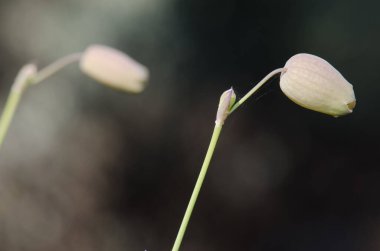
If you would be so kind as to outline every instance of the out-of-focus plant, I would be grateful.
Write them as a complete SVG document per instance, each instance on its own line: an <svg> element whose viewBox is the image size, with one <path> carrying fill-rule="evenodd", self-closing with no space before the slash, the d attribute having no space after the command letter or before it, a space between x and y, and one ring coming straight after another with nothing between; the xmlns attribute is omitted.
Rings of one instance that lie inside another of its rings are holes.
<svg viewBox="0 0 380 251"><path fill-rule="evenodd" d="M288 60L283 68L276 69L270 73L249 91L245 96L235 103L236 96L232 88L224 92L221 96L217 112L214 130L211 139L202 167L194 188L172 250L175 251L179 250L181 244L194 207L206 174L224 123L228 116L233 112L241 105L264 84L275 75L280 74L280 87L284 94L296 103L305 108L337 117L351 113L356 105L356 101L352 85L332 66L322 58L309 54L302 53L294 56Z"/></svg>
<svg viewBox="0 0 380 251"><path fill-rule="evenodd" d="M76 53L68 55L58 60L38 71L36 65L32 64L27 64L21 68L13 84L0 120L0 149L8 130L10 124L23 93L27 87L37 84L56 73L68 65L79 61L79 67L83 73L109 87L132 93L138 93L144 90L149 74L148 69L124 53L120 51L104 45L91 45L82 53Z"/></svg>

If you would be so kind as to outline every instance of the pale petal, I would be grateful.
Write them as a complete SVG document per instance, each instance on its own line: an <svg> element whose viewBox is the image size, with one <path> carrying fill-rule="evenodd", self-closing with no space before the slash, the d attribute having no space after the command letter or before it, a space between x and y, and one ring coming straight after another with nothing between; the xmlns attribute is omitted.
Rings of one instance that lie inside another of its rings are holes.
<svg viewBox="0 0 380 251"><path fill-rule="evenodd" d="M142 91L145 87L145 83L148 79L149 75L148 69L124 53L115 49L102 45L92 45L86 49L81 58L80 63L80 68L84 73L98 81L108 86L129 92L138 93Z"/></svg>
<svg viewBox="0 0 380 251"><path fill-rule="evenodd" d="M299 105L312 110L331 115L336 117L351 113L353 108L355 107L356 101L352 85L332 66L328 62L321 58L310 54L298 54L290 58L284 66L285 70L281 75L280 82L280 86L283 92L292 100Z"/></svg>

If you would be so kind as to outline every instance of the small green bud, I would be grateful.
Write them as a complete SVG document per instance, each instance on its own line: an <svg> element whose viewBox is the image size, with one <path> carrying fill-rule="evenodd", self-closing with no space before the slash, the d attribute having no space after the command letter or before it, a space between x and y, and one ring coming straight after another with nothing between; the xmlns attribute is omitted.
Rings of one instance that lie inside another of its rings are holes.
<svg viewBox="0 0 380 251"><path fill-rule="evenodd" d="M92 45L85 50L80 60L80 68L84 73L98 81L108 86L125 91L136 93L141 92L145 87L145 83L148 79L149 75L148 69L124 53L118 50L102 45Z"/></svg>
<svg viewBox="0 0 380 251"><path fill-rule="evenodd" d="M218 107L218 109L215 123L219 125L223 125L226 118L228 117L230 110L233 106L236 100L236 96L233 90L233 88L230 88L230 89L226 91L221 95Z"/></svg>
<svg viewBox="0 0 380 251"><path fill-rule="evenodd" d="M281 75L280 80L280 87L284 94L296 103L305 108L337 117L351 113L356 104L356 101L352 85L331 65L328 62L321 58L310 54L297 54L289 59L284 66L284 71Z"/></svg>
<svg viewBox="0 0 380 251"><path fill-rule="evenodd" d="M29 80L33 78L37 72L37 68L35 64L26 64L28 65L24 65L20 70L14 82L14 86L13 84L12 89L14 91L22 92L27 85L29 84Z"/></svg>

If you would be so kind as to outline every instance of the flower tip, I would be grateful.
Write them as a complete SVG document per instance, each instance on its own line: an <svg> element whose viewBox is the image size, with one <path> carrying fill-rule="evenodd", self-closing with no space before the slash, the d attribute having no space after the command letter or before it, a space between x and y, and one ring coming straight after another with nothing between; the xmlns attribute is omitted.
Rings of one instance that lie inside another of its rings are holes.
<svg viewBox="0 0 380 251"><path fill-rule="evenodd" d="M134 93L138 93L144 90L147 81L149 77L149 72L147 68L133 59L125 53L110 47L102 45L91 45L84 52L80 60L80 68L85 74L101 83L102 83L110 87L125 91Z"/></svg>
<svg viewBox="0 0 380 251"><path fill-rule="evenodd" d="M352 112L356 105L356 100L353 101L347 104L347 106L350 111L351 112Z"/></svg>

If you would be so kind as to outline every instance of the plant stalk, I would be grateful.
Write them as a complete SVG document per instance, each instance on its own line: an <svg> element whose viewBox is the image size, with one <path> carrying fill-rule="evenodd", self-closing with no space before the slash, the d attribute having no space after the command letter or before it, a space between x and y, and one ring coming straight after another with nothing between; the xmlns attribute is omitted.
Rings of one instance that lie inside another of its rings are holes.
<svg viewBox="0 0 380 251"><path fill-rule="evenodd" d="M14 115L16 109L18 105L20 99L30 80L34 75L36 73L36 69L35 65L31 64L27 64L22 67L18 73L12 85L11 90L6 102L4 110L0 119L0 149L9 128L9 126Z"/></svg>
<svg viewBox="0 0 380 251"><path fill-rule="evenodd" d="M228 110L224 110L229 108L228 106L218 107L222 109L221 114L223 114L228 111L227 116L220 116L224 118L217 118L213 133L202 167L195 186L189 202L184 216L179 230L174 244L172 251L178 251L182 242L189 221L197 199L210 163L212 157L225 120L229 114L230 114L234 111L241 105L251 96L263 85L271 78L277 74L285 71L285 68L279 68L271 72L265 77L256 85L242 98L237 102ZM231 99L231 94L227 99L227 104L229 104ZM219 109L218 113L219 115Z"/></svg>
<svg viewBox="0 0 380 251"><path fill-rule="evenodd" d="M214 152L216 145L222 129L222 125L216 122L214 129L208 149L196 183L189 202L184 216L176 238L172 251L178 251L182 242L185 232L191 216L193 210L201 188L207 172L208 168Z"/></svg>
<svg viewBox="0 0 380 251"><path fill-rule="evenodd" d="M70 64L75 62L79 60L81 56L81 53L74 53L57 60L44 68L37 72L35 66L31 64L26 65L22 68L18 74L14 83L13 84L5 105L4 110L0 118L0 148L1 148L13 117L22 95L27 86L31 84L36 84L42 81L51 76L65 67Z"/></svg>
<svg viewBox="0 0 380 251"><path fill-rule="evenodd" d="M82 53L75 53L68 55L61 58L50 64L44 68L43 68L39 71L37 73L31 80L31 84L36 84L41 82L52 75L61 70L68 65L77 61L80 60Z"/></svg>
<svg viewBox="0 0 380 251"><path fill-rule="evenodd" d="M15 111L17 107L23 91L19 91L15 90L12 89L9 95L2 115L0 121L0 149L9 128L10 123L14 115Z"/></svg>
<svg viewBox="0 0 380 251"><path fill-rule="evenodd" d="M237 102L235 104L231 109L230 112L230 114L234 111L241 105L252 95L262 86L271 78L277 74L285 71L285 68L280 68L275 70L274 70L271 72L265 77L257 84L242 98Z"/></svg>

